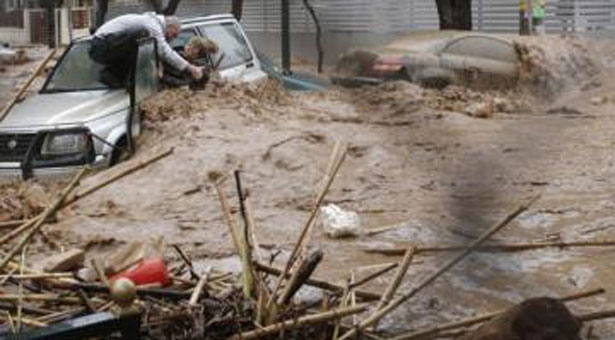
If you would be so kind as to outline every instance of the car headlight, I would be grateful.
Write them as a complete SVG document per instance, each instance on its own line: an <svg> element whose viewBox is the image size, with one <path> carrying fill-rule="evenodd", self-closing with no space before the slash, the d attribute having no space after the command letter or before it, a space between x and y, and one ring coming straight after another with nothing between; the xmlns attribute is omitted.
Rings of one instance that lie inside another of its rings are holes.
<svg viewBox="0 0 615 340"><path fill-rule="evenodd" d="M50 133L45 138L41 151L41 155L53 156L70 154L81 153L86 150L88 137L85 133L74 133L56 134Z"/></svg>

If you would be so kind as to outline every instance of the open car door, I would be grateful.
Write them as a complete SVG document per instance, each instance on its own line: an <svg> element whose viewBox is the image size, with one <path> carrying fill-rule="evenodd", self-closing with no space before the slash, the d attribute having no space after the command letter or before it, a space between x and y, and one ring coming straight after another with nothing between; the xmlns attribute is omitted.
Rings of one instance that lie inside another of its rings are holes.
<svg viewBox="0 0 615 340"><path fill-rule="evenodd" d="M139 41L137 49L135 64L130 90L131 108L127 124L128 134L128 142L131 153L134 152L134 139L140 135L141 131L141 114L139 108L140 103L155 94L159 90L158 61L157 47L155 39L151 38L146 38Z"/></svg>

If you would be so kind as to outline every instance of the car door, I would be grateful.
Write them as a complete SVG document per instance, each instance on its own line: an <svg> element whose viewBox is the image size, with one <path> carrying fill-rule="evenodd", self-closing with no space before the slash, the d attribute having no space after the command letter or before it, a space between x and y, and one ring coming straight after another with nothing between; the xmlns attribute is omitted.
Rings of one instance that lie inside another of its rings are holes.
<svg viewBox="0 0 615 340"><path fill-rule="evenodd" d="M140 103L157 93L159 88L158 62L156 41L152 38L149 38L139 41L136 57L132 84L131 85L131 108L127 123L127 134L130 148L134 152L134 139L140 135L141 131L141 114L139 108Z"/></svg>

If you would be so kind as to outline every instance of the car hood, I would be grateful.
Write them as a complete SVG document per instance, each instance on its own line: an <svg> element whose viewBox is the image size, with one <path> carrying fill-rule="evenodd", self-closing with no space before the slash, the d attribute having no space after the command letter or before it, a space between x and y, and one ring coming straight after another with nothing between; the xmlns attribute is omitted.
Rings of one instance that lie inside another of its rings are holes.
<svg viewBox="0 0 615 340"><path fill-rule="evenodd" d="M81 124L127 108L131 102L127 90L119 89L117 90L103 90L72 92L46 93L35 94L13 107L7 116L0 124L0 128L33 128L39 126L50 126L72 124Z"/></svg>

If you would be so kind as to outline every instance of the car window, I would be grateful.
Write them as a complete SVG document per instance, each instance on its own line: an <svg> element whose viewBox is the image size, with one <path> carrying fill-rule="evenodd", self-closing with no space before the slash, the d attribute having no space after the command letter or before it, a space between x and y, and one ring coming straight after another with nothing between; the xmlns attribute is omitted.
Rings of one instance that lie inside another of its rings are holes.
<svg viewBox="0 0 615 340"><path fill-rule="evenodd" d="M471 36L459 38L448 44L442 51L443 54L450 54L463 56L484 58L513 63L517 61L516 53L513 46L507 42L496 38L479 36Z"/></svg>
<svg viewBox="0 0 615 340"><path fill-rule="evenodd" d="M173 40L170 44L170 46L174 49L178 51L183 51L184 47L188 42L191 38L197 35L196 31L192 28L189 28L181 30L176 39Z"/></svg>
<svg viewBox="0 0 615 340"><path fill-rule="evenodd" d="M86 90L105 89L109 87L99 82L102 66L91 59L88 52L90 44L89 40L76 42L72 44L59 63L49 79L43 91L73 91Z"/></svg>
<svg viewBox="0 0 615 340"><path fill-rule="evenodd" d="M155 41L153 39L142 43L139 46L137 57L135 79L135 101L138 103L152 95L157 91L158 85L158 75L156 49Z"/></svg>
<svg viewBox="0 0 615 340"><path fill-rule="evenodd" d="M212 56L214 61L216 63L224 52L224 58L218 68L222 70L251 62L253 57L248 45L241 32L238 25L232 22L227 22L225 23L217 23L207 24L199 26L199 30L203 36L217 43L219 47L219 52Z"/></svg>

